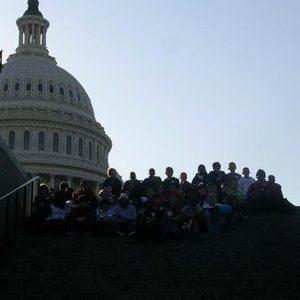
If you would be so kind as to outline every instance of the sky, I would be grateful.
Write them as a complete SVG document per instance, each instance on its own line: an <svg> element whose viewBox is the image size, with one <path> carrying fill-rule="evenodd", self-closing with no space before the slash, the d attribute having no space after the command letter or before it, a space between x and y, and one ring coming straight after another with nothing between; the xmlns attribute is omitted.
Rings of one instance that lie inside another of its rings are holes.
<svg viewBox="0 0 300 300"><path fill-rule="evenodd" d="M237 172L241 173L243 167L249 167L253 178L258 168L264 169L268 175L273 174L282 186L284 195L294 204L300 205L299 179L300 83L300 1L296 0L62 0L40 0L39 9L50 23L47 35L47 46L51 56L55 57L59 66L71 73L83 86L91 99L96 117L112 140L113 146L109 156L109 164L117 170L124 180L128 179L130 171L135 171L139 180L147 177L149 168L154 168L157 174L164 179L166 166L172 166L177 178L182 171L186 172L191 182L199 164L205 164L208 171L212 170L212 162L219 161L224 171L228 173L228 163L234 161L237 165ZM27 0L9 0L1 4L0 35L0 50L3 49L3 61L14 52L18 42L18 30L15 22L27 8Z"/></svg>

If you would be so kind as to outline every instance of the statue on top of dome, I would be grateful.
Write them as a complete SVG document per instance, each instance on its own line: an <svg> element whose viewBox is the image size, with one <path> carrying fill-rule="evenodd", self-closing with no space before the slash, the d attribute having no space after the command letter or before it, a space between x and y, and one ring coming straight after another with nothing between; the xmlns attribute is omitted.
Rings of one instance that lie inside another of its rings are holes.
<svg viewBox="0 0 300 300"><path fill-rule="evenodd" d="M39 5L39 1L37 0L28 0L28 8L25 12L23 16L28 15L37 15L43 17L42 13L40 12L38 7Z"/></svg>

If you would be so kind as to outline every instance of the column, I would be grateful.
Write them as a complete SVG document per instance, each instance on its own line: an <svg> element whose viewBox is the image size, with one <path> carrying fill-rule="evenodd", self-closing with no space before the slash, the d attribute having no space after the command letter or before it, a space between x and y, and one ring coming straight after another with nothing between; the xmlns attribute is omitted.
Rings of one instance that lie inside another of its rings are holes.
<svg viewBox="0 0 300 300"><path fill-rule="evenodd" d="M70 188L71 186L72 188L72 177L68 176L67 178L67 182Z"/></svg>
<svg viewBox="0 0 300 300"><path fill-rule="evenodd" d="M46 30L44 26L42 29L42 44L45 48L46 46Z"/></svg>
<svg viewBox="0 0 300 300"><path fill-rule="evenodd" d="M50 173L49 177L50 175L49 184L49 188L54 188L55 182L55 175L51 175Z"/></svg>
<svg viewBox="0 0 300 300"><path fill-rule="evenodd" d="M25 27L25 44L29 44L30 42L29 26L29 25L30 24L26 24Z"/></svg>
<svg viewBox="0 0 300 300"><path fill-rule="evenodd" d="M20 47L23 43L23 26L20 26L19 29L19 45Z"/></svg>
<svg viewBox="0 0 300 300"><path fill-rule="evenodd" d="M40 39L41 35L41 25L39 24L37 28L37 34L36 36L37 38L36 42L39 46L41 43Z"/></svg>

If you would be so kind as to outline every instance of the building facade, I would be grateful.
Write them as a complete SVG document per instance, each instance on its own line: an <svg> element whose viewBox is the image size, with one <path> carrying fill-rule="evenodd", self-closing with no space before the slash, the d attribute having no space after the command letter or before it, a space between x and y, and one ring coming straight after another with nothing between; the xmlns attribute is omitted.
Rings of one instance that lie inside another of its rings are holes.
<svg viewBox="0 0 300 300"><path fill-rule="evenodd" d="M95 189L99 189L99 185L106 177L106 171L108 167L108 155L112 146L111 140L102 127L96 120L90 99L83 87L72 75L57 65L55 58L49 55L46 40L49 23L43 16L38 7L39 3L37 0L28 0L28 7L23 16L16 21L19 30L18 45L15 53L10 55L3 67L0 76L0 135L25 169L29 179L37 175L52 187L57 187L60 181L65 180L71 185L77 187L83 178L89 180Z"/></svg>

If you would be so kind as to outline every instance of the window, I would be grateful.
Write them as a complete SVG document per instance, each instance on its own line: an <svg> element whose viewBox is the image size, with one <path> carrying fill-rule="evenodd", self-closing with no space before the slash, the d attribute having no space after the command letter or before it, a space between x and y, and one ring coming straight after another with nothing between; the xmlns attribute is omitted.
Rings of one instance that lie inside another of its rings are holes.
<svg viewBox="0 0 300 300"><path fill-rule="evenodd" d="M30 133L29 131L25 131L24 133L23 140L23 150L29 150L30 148Z"/></svg>
<svg viewBox="0 0 300 300"><path fill-rule="evenodd" d="M92 142L89 142L89 160L92 160L93 159L92 154Z"/></svg>
<svg viewBox="0 0 300 300"><path fill-rule="evenodd" d="M27 83L26 86L26 91L31 91L31 83Z"/></svg>
<svg viewBox="0 0 300 300"><path fill-rule="evenodd" d="M38 85L38 91L41 92L43 91L43 86L40 82Z"/></svg>
<svg viewBox="0 0 300 300"><path fill-rule="evenodd" d="M101 146L97 145L97 163L101 162L100 161L100 147Z"/></svg>
<svg viewBox="0 0 300 300"><path fill-rule="evenodd" d="M9 88L8 84L5 84L3 90L5 92L9 91L8 90L8 86Z"/></svg>
<svg viewBox="0 0 300 300"><path fill-rule="evenodd" d="M72 154L72 138L69 134L66 139L66 153L68 154Z"/></svg>
<svg viewBox="0 0 300 300"><path fill-rule="evenodd" d="M38 150L40 151L44 151L45 149L45 133L43 132L39 132L38 141Z"/></svg>
<svg viewBox="0 0 300 300"><path fill-rule="evenodd" d="M56 133L54 133L53 136L53 152L59 152L59 135Z"/></svg>
<svg viewBox="0 0 300 300"><path fill-rule="evenodd" d="M49 87L49 91L52 95L54 92L54 87L55 86L51 85Z"/></svg>
<svg viewBox="0 0 300 300"><path fill-rule="evenodd" d="M17 83L15 85L15 89L14 87L15 91L19 91L20 87L20 85L21 84Z"/></svg>
<svg viewBox="0 0 300 300"><path fill-rule="evenodd" d="M64 90L61 86L60 89L60 95L64 96Z"/></svg>
<svg viewBox="0 0 300 300"><path fill-rule="evenodd" d="M70 98L73 98L73 93L70 89L69 91L69 94Z"/></svg>
<svg viewBox="0 0 300 300"><path fill-rule="evenodd" d="M77 97L78 101L81 101L81 98L78 92Z"/></svg>
<svg viewBox="0 0 300 300"><path fill-rule="evenodd" d="M9 138L8 145L10 150L14 150L15 148L15 133L14 131L10 131L9 134Z"/></svg>
<svg viewBox="0 0 300 300"><path fill-rule="evenodd" d="M79 138L78 143L78 155L79 157L83 157L83 142L82 138Z"/></svg>

